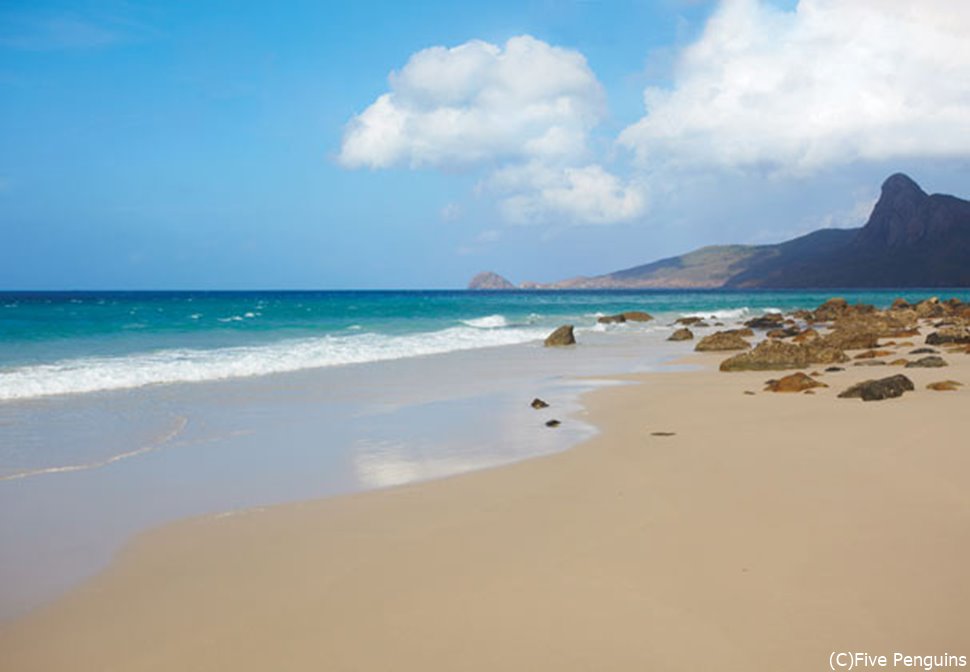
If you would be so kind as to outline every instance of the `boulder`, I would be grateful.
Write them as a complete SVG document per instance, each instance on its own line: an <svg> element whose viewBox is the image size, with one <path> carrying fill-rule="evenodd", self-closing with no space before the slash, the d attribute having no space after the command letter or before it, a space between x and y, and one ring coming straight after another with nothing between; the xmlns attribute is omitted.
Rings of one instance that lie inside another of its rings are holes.
<svg viewBox="0 0 970 672"><path fill-rule="evenodd" d="M941 391L957 391L962 385L962 383L951 380L944 381L941 381L930 383L926 386L928 390Z"/></svg>
<svg viewBox="0 0 970 672"><path fill-rule="evenodd" d="M938 351L932 348L925 347L921 347L913 350L908 353L912 355L923 354L938 354Z"/></svg>
<svg viewBox="0 0 970 672"><path fill-rule="evenodd" d="M944 367L948 365L944 359L938 356L930 355L908 363L906 364L906 368L935 368Z"/></svg>
<svg viewBox="0 0 970 672"><path fill-rule="evenodd" d="M555 419L551 419L545 422L546 427L554 428L560 426L561 422L559 420Z"/></svg>
<svg viewBox="0 0 970 672"><path fill-rule="evenodd" d="M833 321L845 313L848 308L848 303L845 298L837 297L828 300L818 307L814 312L813 319L819 322L826 322Z"/></svg>
<svg viewBox="0 0 970 672"><path fill-rule="evenodd" d="M808 328L793 337L793 342L798 343L804 343L816 340L820 337L818 331L812 328Z"/></svg>
<svg viewBox="0 0 970 672"><path fill-rule="evenodd" d="M925 343L929 345L939 345L951 343L954 344L970 344L970 329L959 327L947 327L926 336Z"/></svg>
<svg viewBox="0 0 970 672"><path fill-rule="evenodd" d="M939 317L945 314L946 310L941 303L938 297L932 297L925 300L918 302L914 307L916 314L921 318Z"/></svg>
<svg viewBox="0 0 970 672"><path fill-rule="evenodd" d="M530 404L532 408L537 410L546 408L550 405L543 400L539 398L534 398Z"/></svg>
<svg viewBox="0 0 970 672"><path fill-rule="evenodd" d="M646 312L642 311L625 311L620 314L626 321L635 322L645 322L653 320L653 316Z"/></svg>
<svg viewBox="0 0 970 672"><path fill-rule="evenodd" d="M852 386L838 395L839 398L860 398L864 401L882 400L901 396L905 391L913 391L915 388L911 380L902 374L898 374L886 378L875 380L867 380Z"/></svg>
<svg viewBox="0 0 970 672"><path fill-rule="evenodd" d="M687 327L683 327L673 332L667 340L670 341L677 341L692 340L694 337L693 333Z"/></svg>
<svg viewBox="0 0 970 672"><path fill-rule="evenodd" d="M606 316L601 316L597 318L597 322L602 324L617 323L621 323L626 322L626 318L621 314Z"/></svg>
<svg viewBox="0 0 970 672"><path fill-rule="evenodd" d="M788 326L788 327L769 330L766 335L770 338L786 338L795 336L801 333L801 330L796 326Z"/></svg>
<svg viewBox="0 0 970 672"><path fill-rule="evenodd" d="M910 309L911 305L905 300L901 298L896 298L893 302L889 310L895 310Z"/></svg>
<svg viewBox="0 0 970 672"><path fill-rule="evenodd" d="M744 325L751 328L762 329L773 329L778 327L785 322L782 314L778 313L769 313L759 317L753 318L745 322Z"/></svg>
<svg viewBox="0 0 970 672"><path fill-rule="evenodd" d="M806 368L812 364L841 363L849 359L841 350L825 346L817 346L813 344L797 344L767 339L760 343L750 352L738 354L721 363L720 371L765 370L777 370Z"/></svg>
<svg viewBox="0 0 970 672"><path fill-rule="evenodd" d="M750 344L742 338L739 334L730 332L717 332L701 339L695 347L695 351L714 351L745 350L750 348Z"/></svg>
<svg viewBox="0 0 970 672"><path fill-rule="evenodd" d="M793 392L800 392L818 387L827 387L829 386L816 380L800 371L777 380L773 380L767 381L765 391L786 393Z"/></svg>
<svg viewBox="0 0 970 672"><path fill-rule="evenodd" d="M899 358L891 361L889 363L890 366L906 366L910 360L903 358Z"/></svg>
<svg viewBox="0 0 970 672"><path fill-rule="evenodd" d="M845 370L844 368L836 366L830 366L825 369L825 372L830 372L828 373L836 372L840 372Z"/></svg>
<svg viewBox="0 0 970 672"><path fill-rule="evenodd" d="M680 324L685 326L689 326L697 323L702 322L703 318L699 317L680 317L675 322L676 324Z"/></svg>
<svg viewBox="0 0 970 672"><path fill-rule="evenodd" d="M871 349L878 346L879 337L876 333L856 331L844 329L838 329L819 338L815 343L822 344L842 350Z"/></svg>
<svg viewBox="0 0 970 672"><path fill-rule="evenodd" d="M544 344L547 347L557 347L573 345L576 343L574 335L574 329L573 325L564 325L559 327L554 331L545 339Z"/></svg>
<svg viewBox="0 0 970 672"><path fill-rule="evenodd" d="M872 359L880 357L884 357L893 354L891 351L883 350L868 350L855 356L854 359L858 360L863 359Z"/></svg>

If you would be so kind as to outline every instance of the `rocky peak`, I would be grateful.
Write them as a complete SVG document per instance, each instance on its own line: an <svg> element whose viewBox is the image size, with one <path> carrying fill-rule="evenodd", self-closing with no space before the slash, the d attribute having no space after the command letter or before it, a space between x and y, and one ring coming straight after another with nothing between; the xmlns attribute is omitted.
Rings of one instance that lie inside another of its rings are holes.
<svg viewBox="0 0 970 672"><path fill-rule="evenodd" d="M860 232L857 242L864 245L876 245L890 247L896 247L913 243L921 239L926 232L926 219L920 216L926 202L929 197L916 182L904 174L896 173L885 180L881 189L881 195L874 208L866 225Z"/></svg>
<svg viewBox="0 0 970 672"><path fill-rule="evenodd" d="M473 277L468 285L468 289L473 290L502 290L515 289L515 286L505 278L493 272L482 272Z"/></svg>

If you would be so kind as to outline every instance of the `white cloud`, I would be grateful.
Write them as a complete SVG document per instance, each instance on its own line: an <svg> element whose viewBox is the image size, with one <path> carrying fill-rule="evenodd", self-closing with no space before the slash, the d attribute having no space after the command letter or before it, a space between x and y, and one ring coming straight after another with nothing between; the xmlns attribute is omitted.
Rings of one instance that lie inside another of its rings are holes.
<svg viewBox="0 0 970 672"><path fill-rule="evenodd" d="M644 165L766 168L780 172L810 172L834 164L916 157L970 156L970 3L945 0L800 0L795 12L784 12L760 0L725 0L707 25L702 36L680 56L671 89L649 88L645 91L646 116L622 132L619 143L633 150Z"/></svg>
<svg viewBox="0 0 970 672"><path fill-rule="evenodd" d="M397 165L448 170L477 166L493 172L484 182L486 189L496 191L502 200L500 210L518 222L600 223L628 219L642 213L643 199L638 193L589 159L589 135L605 114L604 91L580 52L553 46L527 35L510 38L502 47L475 39L453 48L434 47L414 53L402 69L389 75L390 89L347 124L338 161L347 168L386 168Z"/></svg>
<svg viewBox="0 0 970 672"><path fill-rule="evenodd" d="M602 88L580 52L556 47L529 36L510 38L503 48L477 39L452 48L434 47L413 54L403 69L389 76L390 89L347 125L339 158L343 166L352 167L384 168L402 163L414 167L455 167L503 159L578 156L585 152L587 132L600 121L605 106Z"/></svg>
<svg viewBox="0 0 970 672"><path fill-rule="evenodd" d="M540 221L563 221L573 223L603 224L629 220L643 213L645 206L645 195L638 186L626 183L596 164L574 167L548 166L540 161L503 168L492 176L487 187L505 195L499 205L506 218L513 223L524 224Z"/></svg>

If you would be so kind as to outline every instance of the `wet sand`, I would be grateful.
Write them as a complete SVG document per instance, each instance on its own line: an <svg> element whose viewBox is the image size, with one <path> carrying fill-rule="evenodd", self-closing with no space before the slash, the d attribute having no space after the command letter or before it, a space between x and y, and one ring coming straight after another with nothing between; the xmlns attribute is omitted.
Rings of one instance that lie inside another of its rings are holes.
<svg viewBox="0 0 970 672"><path fill-rule="evenodd" d="M105 572L58 601L4 627L0 635L0 670L484 670L747 670L766 665L785 670L826 670L832 651L867 651L874 654L970 654L970 583L969 386L954 392L928 391L925 384L950 378L970 386L970 354L945 354L947 369L853 368L819 378L832 386L813 395L764 393L763 382L781 372L716 373L720 355L695 355L700 371L626 376L631 385L602 388L584 396L585 413L602 433L573 450L491 470L362 494L184 521L139 536ZM917 389L898 399L870 402L835 398L850 383L897 373L909 375Z"/></svg>

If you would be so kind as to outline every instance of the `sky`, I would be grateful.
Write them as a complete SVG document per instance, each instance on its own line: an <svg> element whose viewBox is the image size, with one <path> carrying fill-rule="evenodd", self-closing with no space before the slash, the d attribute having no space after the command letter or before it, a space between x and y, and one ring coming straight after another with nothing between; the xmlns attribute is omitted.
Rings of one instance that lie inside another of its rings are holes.
<svg viewBox="0 0 970 672"><path fill-rule="evenodd" d="M63 2L0 0L0 289L175 289L460 288L478 271L492 270L520 283L610 272L712 244L777 242L823 227L862 226L887 175L905 171L929 192L970 195L970 4L946 0L533 0L474 2L133 2L129 1Z"/></svg>

